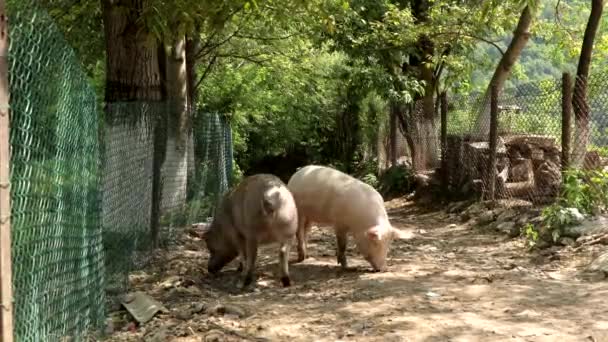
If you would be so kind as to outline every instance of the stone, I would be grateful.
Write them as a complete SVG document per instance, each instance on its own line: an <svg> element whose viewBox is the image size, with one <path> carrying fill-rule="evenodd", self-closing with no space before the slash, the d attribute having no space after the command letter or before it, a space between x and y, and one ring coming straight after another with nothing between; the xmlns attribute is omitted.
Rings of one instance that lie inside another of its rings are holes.
<svg viewBox="0 0 608 342"><path fill-rule="evenodd" d="M508 209L499 213L496 219L497 224L498 223L501 223L512 219L518 214L512 209Z"/></svg>
<svg viewBox="0 0 608 342"><path fill-rule="evenodd" d="M561 174L561 170L559 166L550 161L544 160L538 167L534 173L534 178L536 186L536 190L541 193L547 193L553 195L557 195L562 179Z"/></svg>
<svg viewBox="0 0 608 342"><path fill-rule="evenodd" d="M528 215L526 214L524 214L519 217L518 217L516 221L516 225L522 227L529 223L530 219Z"/></svg>
<svg viewBox="0 0 608 342"><path fill-rule="evenodd" d="M503 222L497 225L496 228L497 231L504 233L510 237L511 238L513 238L519 236L519 229L517 228L515 223L510 221L506 221L508 222Z"/></svg>
<svg viewBox="0 0 608 342"><path fill-rule="evenodd" d="M608 217L602 216L584 219L578 210L574 208L568 208L572 210L572 215L577 215L576 217L579 223L572 226L565 227L564 230L563 235L571 238L576 239L582 236L586 236L608 232Z"/></svg>
<svg viewBox="0 0 608 342"><path fill-rule="evenodd" d="M575 245L576 243L574 240L574 239L567 237L561 237L559 241L561 245L565 246L569 246L571 247Z"/></svg>
<svg viewBox="0 0 608 342"><path fill-rule="evenodd" d="M205 342L221 342L225 340L225 336L224 335L221 331L217 330L211 330L205 334L204 339Z"/></svg>
<svg viewBox="0 0 608 342"><path fill-rule="evenodd" d="M595 259L581 272L580 277L589 281L598 281L605 280L608 276L608 253L603 253Z"/></svg>
<svg viewBox="0 0 608 342"><path fill-rule="evenodd" d="M477 218L477 223L481 225L487 224L495 220L495 214L492 210L488 210L484 212Z"/></svg>
<svg viewBox="0 0 608 342"><path fill-rule="evenodd" d="M528 159L520 158L518 159L511 159L511 166L509 169L509 173L508 182L526 182L532 180L534 176L532 160Z"/></svg>

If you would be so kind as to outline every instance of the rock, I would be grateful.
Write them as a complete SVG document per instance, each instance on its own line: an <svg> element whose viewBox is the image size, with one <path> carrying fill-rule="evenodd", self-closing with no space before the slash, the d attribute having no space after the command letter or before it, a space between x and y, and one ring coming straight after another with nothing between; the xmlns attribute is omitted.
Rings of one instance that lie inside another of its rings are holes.
<svg viewBox="0 0 608 342"><path fill-rule="evenodd" d="M529 223L530 219L528 215L529 214L524 214L517 218L516 223L517 226L522 227Z"/></svg>
<svg viewBox="0 0 608 342"><path fill-rule="evenodd" d="M186 321L191 319L193 316L193 312L188 308L179 310L175 313L175 317L181 320L182 320Z"/></svg>
<svg viewBox="0 0 608 342"><path fill-rule="evenodd" d="M544 194L552 195L556 195L559 190L561 183L561 170L559 166L551 161L545 160L537 168L534 173L534 177L536 186L536 190Z"/></svg>
<svg viewBox="0 0 608 342"><path fill-rule="evenodd" d="M563 230L563 236L572 238L577 239L582 236L586 236L606 232L608 232L608 218L604 216L601 216L593 218L581 219L582 215L574 208L568 208L573 210L571 211L572 215L576 215L576 220L580 219L579 223L575 225L566 227Z"/></svg>
<svg viewBox="0 0 608 342"><path fill-rule="evenodd" d="M477 223L481 225L484 225L494 221L495 215L495 214L492 210L488 210L484 212L477 218Z"/></svg>
<svg viewBox="0 0 608 342"><path fill-rule="evenodd" d="M218 304L209 310L210 315L211 314L220 315L235 315L239 317L239 318L243 318L246 316L246 312L242 309L236 306L232 305L226 305Z"/></svg>
<svg viewBox="0 0 608 342"><path fill-rule="evenodd" d="M205 334L204 339L205 342L221 342L225 340L225 336L221 331L217 330L212 330Z"/></svg>
<svg viewBox="0 0 608 342"><path fill-rule="evenodd" d="M514 210L510 209L508 209L499 213L497 217L496 218L496 222L498 223L502 223L510 220L516 216L517 214Z"/></svg>
<svg viewBox="0 0 608 342"><path fill-rule="evenodd" d="M586 269L586 271L601 271L605 273L608 273L608 253L604 253L599 256L592 262L589 265Z"/></svg>
<svg viewBox="0 0 608 342"><path fill-rule="evenodd" d="M593 261L583 270L579 276L580 277L588 281L600 281L608 278L608 253L604 253L599 256Z"/></svg>
<svg viewBox="0 0 608 342"><path fill-rule="evenodd" d="M528 134L524 135L514 135L503 138L505 143L508 147L517 148L521 150L530 149L533 145L535 148L539 148L549 150L556 147L556 141L555 137L542 135L531 135Z"/></svg>
<svg viewBox="0 0 608 342"><path fill-rule="evenodd" d="M561 245L565 246L569 246L571 247L575 245L575 243L574 239L567 237L561 237L559 241Z"/></svg>
<svg viewBox="0 0 608 342"><path fill-rule="evenodd" d="M500 223L496 226L496 230L505 234L512 238L519 236L519 230L514 222L508 221Z"/></svg>
<svg viewBox="0 0 608 342"><path fill-rule="evenodd" d="M534 175L532 161L529 159L519 158L511 159L511 168L510 166L509 171L508 182L527 182L533 179Z"/></svg>
<svg viewBox="0 0 608 342"><path fill-rule="evenodd" d="M446 211L449 213L455 213L465 208L469 202L470 201L460 201L462 202L457 202L451 203L448 207Z"/></svg>
<svg viewBox="0 0 608 342"><path fill-rule="evenodd" d="M206 303L201 302L197 302L192 304L191 309L193 313L198 313L205 312L205 311L207 307Z"/></svg>

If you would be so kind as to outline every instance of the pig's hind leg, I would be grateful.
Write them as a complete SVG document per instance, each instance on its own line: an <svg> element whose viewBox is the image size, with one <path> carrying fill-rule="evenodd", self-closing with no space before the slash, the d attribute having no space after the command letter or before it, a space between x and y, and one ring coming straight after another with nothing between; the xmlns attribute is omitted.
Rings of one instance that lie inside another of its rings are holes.
<svg viewBox="0 0 608 342"><path fill-rule="evenodd" d="M246 240L245 247L245 257L246 263L245 265L243 281L241 285L241 290L246 288L253 283L255 272L255 267L257 256L258 243L256 239L252 238Z"/></svg>
<svg viewBox="0 0 608 342"><path fill-rule="evenodd" d="M289 240L280 243L279 252L279 257L280 279L283 287L289 287L291 284L289 273L289 256L290 244Z"/></svg>
<svg viewBox="0 0 608 342"><path fill-rule="evenodd" d="M336 255L338 264L340 264L342 269L345 270L348 268L346 256L347 238L347 229L340 227L336 227L335 230L337 246L337 251Z"/></svg>
<svg viewBox="0 0 608 342"><path fill-rule="evenodd" d="M296 236L297 240L297 249L298 255L297 262L303 262L307 257L307 235L310 228L310 221L303 215L299 213L298 227Z"/></svg>

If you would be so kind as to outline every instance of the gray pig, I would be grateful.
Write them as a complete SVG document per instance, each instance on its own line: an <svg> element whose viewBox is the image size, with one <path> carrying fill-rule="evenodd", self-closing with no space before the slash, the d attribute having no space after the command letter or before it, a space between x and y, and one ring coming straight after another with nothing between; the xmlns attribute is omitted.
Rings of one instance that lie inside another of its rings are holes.
<svg viewBox="0 0 608 342"><path fill-rule="evenodd" d="M239 287L244 288L253 283L258 246L278 242L280 247L279 254L280 279L284 288L291 285L288 266L290 244L297 231L297 210L293 196L284 183L276 176L269 174L258 174L247 177L236 187L222 197L213 220L203 234L203 238L210 253L208 268L209 273L216 274L226 265L240 255L242 260L239 269L243 269L243 280Z"/></svg>

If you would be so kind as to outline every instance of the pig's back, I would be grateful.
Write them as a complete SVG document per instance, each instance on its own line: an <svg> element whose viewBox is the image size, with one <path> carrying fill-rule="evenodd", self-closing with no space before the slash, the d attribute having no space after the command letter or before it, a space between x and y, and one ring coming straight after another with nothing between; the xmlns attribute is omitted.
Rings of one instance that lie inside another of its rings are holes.
<svg viewBox="0 0 608 342"><path fill-rule="evenodd" d="M297 212L293 198L284 183L276 176L269 174L257 174L249 177L239 185L232 196L233 216L236 229L240 230L242 235L255 235L260 242L269 242L295 234L295 230L297 226ZM266 193L275 191L279 193L279 202L274 212L270 216L266 216L264 210L262 210L262 202Z"/></svg>
<svg viewBox="0 0 608 342"><path fill-rule="evenodd" d="M294 196L299 210L310 220L319 224L343 225L351 227L362 225L373 225L377 220L378 216L384 216L383 199L375 189L353 177L332 168L314 165L309 165L296 172L289 181L287 186Z"/></svg>

